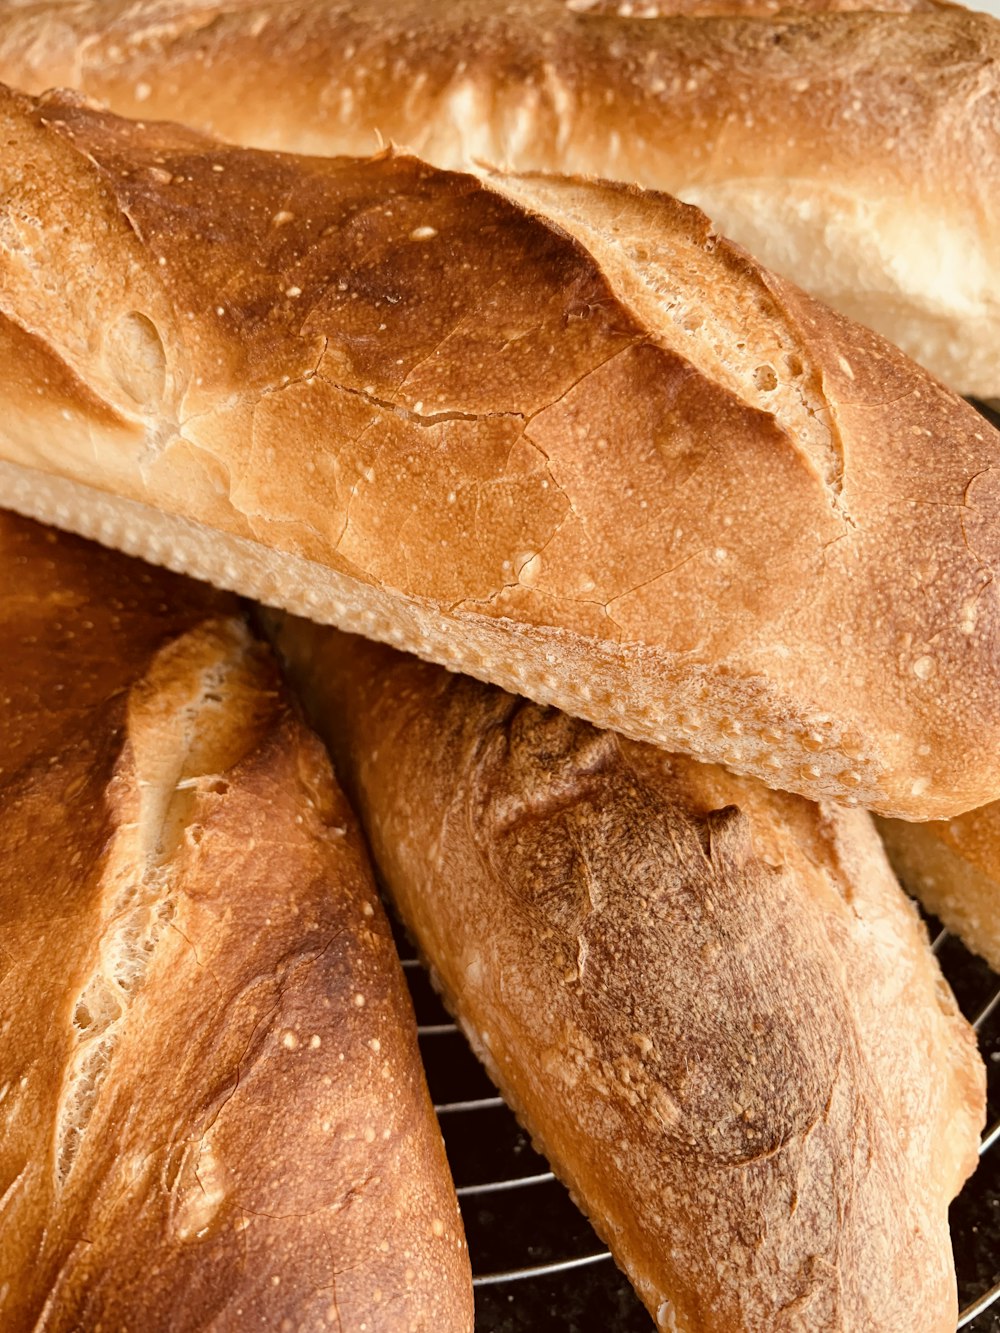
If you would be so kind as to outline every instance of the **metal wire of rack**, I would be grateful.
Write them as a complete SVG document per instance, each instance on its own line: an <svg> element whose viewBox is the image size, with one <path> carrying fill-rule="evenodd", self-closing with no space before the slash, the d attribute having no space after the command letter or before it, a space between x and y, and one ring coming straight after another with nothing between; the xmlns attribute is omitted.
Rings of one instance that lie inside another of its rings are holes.
<svg viewBox="0 0 1000 1333"><path fill-rule="evenodd" d="M411 946L399 931L400 949L416 1012L421 1051L452 1168L470 1246L479 1333L594 1333L650 1333L652 1322L606 1250L504 1104L436 996ZM1000 979L945 930L931 923L934 950L962 1008L978 1034L988 1073L988 1127L981 1140L981 1166L952 1208L951 1220L961 1307L958 1328L974 1333L1000 1333Z"/></svg>

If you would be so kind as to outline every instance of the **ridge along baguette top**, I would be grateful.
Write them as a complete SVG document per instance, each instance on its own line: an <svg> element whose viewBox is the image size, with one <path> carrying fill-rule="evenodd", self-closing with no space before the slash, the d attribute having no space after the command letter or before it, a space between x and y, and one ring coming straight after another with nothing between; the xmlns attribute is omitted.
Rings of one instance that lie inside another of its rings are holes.
<svg viewBox="0 0 1000 1333"><path fill-rule="evenodd" d="M190 0L101 0L8 10L0 21L0 78L34 93L56 86L76 86L125 114L181 120L240 144L301 152L365 154L393 141L444 167L465 168L475 159L508 168L593 174L671 191L705 208L720 231L741 241L763 261L846 314L876 328L962 393L1000 397L1000 219L1000 22L958 7L919 3L678 3L602 0L322 0L221 5Z"/></svg>
<svg viewBox="0 0 1000 1333"><path fill-rule="evenodd" d="M920 819L967 809L1000 794L996 555L1000 520L1000 433L877 336L836 316L711 233L704 215L665 196L571 179L454 175L390 153L369 161L304 159L229 148L172 125L139 126L87 107L69 94L35 101L8 92L0 103L7 148L0 166L0 359L0 496L5 504L287 609L380 638L620 731L753 773L773 785Z"/></svg>
<svg viewBox="0 0 1000 1333"><path fill-rule="evenodd" d="M363 640L277 617L274 640L358 810L379 871L447 1003L491 1075L625 1269L662 1330L677 1333L953 1333L958 1313L946 1207L976 1165L986 1079L973 1036L941 975L916 912L894 880L868 814L815 805L720 769L638 744Z"/></svg>
<svg viewBox="0 0 1000 1333"><path fill-rule="evenodd" d="M3 941L0 1136L0 1325L6 1333L125 1329L149 1333L368 1327L472 1333L472 1286L456 1198L419 1059L412 1008L358 829L319 742L292 707L269 650L251 636L234 599L11 515L0 513L0 697L0 937Z"/></svg>

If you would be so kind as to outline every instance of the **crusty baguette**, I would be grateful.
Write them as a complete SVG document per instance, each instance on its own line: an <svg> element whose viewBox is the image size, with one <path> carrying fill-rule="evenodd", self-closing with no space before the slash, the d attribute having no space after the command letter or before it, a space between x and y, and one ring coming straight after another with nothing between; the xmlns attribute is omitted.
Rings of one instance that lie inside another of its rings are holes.
<svg viewBox="0 0 1000 1333"><path fill-rule="evenodd" d="M842 312L878 329L963 393L1000 394L1000 23L985 15L917 0L815 0L787 5L768 0L458 0L246 0L79 0L7 8L0 23L0 78L33 92L64 84L97 96L125 114L182 120L240 144L305 152L363 154L392 139L444 167L461 167L474 158L515 169L592 173L670 191L704 207L720 230Z"/></svg>
<svg viewBox="0 0 1000 1333"><path fill-rule="evenodd" d="M125 115L170 117L253 147L322 153L366 153L393 139L444 167L462 167L475 158L525 171L584 172L668 190L704 207L720 229L836 308L885 334L963 393L1000 393L1000 228L996 215L997 159L1000 155L1000 25L990 17L920 0L890 0L874 12L860 3L680 3L602 0L392 0L271 0L222 5L198 0L95 0L9 9L0 26L0 78L35 92L63 84L102 98Z"/></svg>
<svg viewBox="0 0 1000 1333"><path fill-rule="evenodd" d="M994 969L1000 971L1000 803L993 803L949 820L920 823L881 819L877 822L894 868L907 889L971 950L986 959Z"/></svg>
<svg viewBox="0 0 1000 1333"><path fill-rule="evenodd" d="M457 1203L419 1061L412 1012L358 831L320 745L289 706L269 652L250 636L231 599L12 516L0 515L0 697L0 935L4 962L0 979L0 1325L6 1333L194 1333L286 1328L440 1333L472 1329L472 1289Z"/></svg>
<svg viewBox="0 0 1000 1333"><path fill-rule="evenodd" d="M0 99L5 148L0 171L0 502L282 607L380 638L615 729L756 774L773 785L920 819L951 814L1000 797L1000 583L991 574L1000 542L1000 433L876 336L841 319L712 234L703 215L667 197L618 186L551 178L460 176L390 154L366 161L295 158L224 147L177 126L139 126L84 106L71 94L35 102L7 92Z"/></svg>
<svg viewBox="0 0 1000 1333"><path fill-rule="evenodd" d="M983 1110L983 1072L973 1037L942 979L915 911L897 887L866 813L825 808L616 736L376 645L301 621L285 620L277 642L354 795L381 873L450 1006L488 1070L602 1234L661 1327L680 1333L813 1333L954 1330L956 1302L947 1226L947 1204L974 1165Z"/></svg>

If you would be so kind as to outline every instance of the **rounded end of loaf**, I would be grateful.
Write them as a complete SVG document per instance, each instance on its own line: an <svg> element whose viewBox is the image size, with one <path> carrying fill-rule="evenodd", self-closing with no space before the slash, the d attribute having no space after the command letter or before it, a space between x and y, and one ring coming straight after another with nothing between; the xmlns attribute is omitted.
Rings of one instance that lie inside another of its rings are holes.
<svg viewBox="0 0 1000 1333"><path fill-rule="evenodd" d="M1000 861L1000 804L994 803L947 820L916 823L881 819L877 823L892 865L905 887L972 951L986 960L994 970L1000 971L1000 883L996 874Z"/></svg>

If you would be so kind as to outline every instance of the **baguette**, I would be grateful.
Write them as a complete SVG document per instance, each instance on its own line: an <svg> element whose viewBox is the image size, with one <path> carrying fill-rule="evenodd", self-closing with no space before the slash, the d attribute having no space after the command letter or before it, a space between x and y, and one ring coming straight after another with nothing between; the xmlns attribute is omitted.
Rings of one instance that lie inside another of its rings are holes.
<svg viewBox="0 0 1000 1333"><path fill-rule="evenodd" d="M175 125L136 125L91 108L70 94L35 101L7 92L0 99L7 150L0 165L0 498L3 504L275 605L391 642L619 731L757 775L769 784L916 819L950 815L1000 797L999 581L992 577L1000 534L1000 433L874 334L839 318L711 232L704 215L663 195L563 178L452 175L391 152L368 161L294 158L226 147Z"/></svg>
<svg viewBox="0 0 1000 1333"><path fill-rule="evenodd" d="M252 638L232 599L6 514L1 517L0 695L0 933L2 940L0 1079L0 1326L8 1333L240 1331L253 1328L472 1331L472 1284L456 1200L419 1060L412 1011L357 828L317 741L289 705L269 652Z"/></svg>
<svg viewBox="0 0 1000 1333"><path fill-rule="evenodd" d="M616 736L367 642L287 619L277 633L278 646L357 803L381 874L451 1009L494 1080L608 1244L660 1327L678 1333L952 1332L957 1310L946 1205L975 1165L985 1084L973 1037L940 975L915 910L897 888L867 814L826 808Z"/></svg>
<svg viewBox="0 0 1000 1333"><path fill-rule="evenodd" d="M1000 971L1000 803L993 803L949 820L918 823L882 819L877 822L892 865L905 887L971 950L985 959L995 971Z"/></svg>
<svg viewBox="0 0 1000 1333"><path fill-rule="evenodd" d="M878 330L961 392L983 396L1000 394L1000 223L1000 23L986 15L918 0L884 0L874 9L857 0L796 4L650 0L439 0L276 0L220 5L214 0L87 0L9 8L0 24L0 78L35 93L62 84L95 95L123 114L180 120L244 145L321 154L366 154L393 140L444 167L461 169L477 159L519 170L594 174L669 191L704 208L721 231L837 309Z"/></svg>

